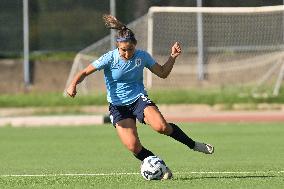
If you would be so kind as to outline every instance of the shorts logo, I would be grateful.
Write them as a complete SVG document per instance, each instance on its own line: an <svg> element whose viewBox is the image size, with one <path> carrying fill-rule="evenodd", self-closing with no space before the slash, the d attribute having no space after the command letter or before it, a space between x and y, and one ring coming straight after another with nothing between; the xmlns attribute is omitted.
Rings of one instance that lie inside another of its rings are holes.
<svg viewBox="0 0 284 189"><path fill-rule="evenodd" d="M136 60L135 58L135 64L138 68L140 66L142 61L141 58L137 58Z"/></svg>
<svg viewBox="0 0 284 189"><path fill-rule="evenodd" d="M150 103L148 104L152 103L150 99L148 99L145 95L141 95L142 100L145 102Z"/></svg>

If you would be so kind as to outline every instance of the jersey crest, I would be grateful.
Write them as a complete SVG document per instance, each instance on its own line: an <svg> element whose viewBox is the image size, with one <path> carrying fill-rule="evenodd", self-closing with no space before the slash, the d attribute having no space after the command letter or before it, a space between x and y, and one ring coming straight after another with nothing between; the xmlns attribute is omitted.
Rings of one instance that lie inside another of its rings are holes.
<svg viewBox="0 0 284 189"><path fill-rule="evenodd" d="M142 61L141 58L137 58L136 60L135 58L135 63L136 67L139 67L140 66Z"/></svg>

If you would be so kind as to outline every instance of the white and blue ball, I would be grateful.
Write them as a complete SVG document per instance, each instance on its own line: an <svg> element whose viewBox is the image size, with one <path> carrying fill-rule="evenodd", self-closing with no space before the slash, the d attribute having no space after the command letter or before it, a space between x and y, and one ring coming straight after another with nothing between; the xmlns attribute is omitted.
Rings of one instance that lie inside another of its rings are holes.
<svg viewBox="0 0 284 189"><path fill-rule="evenodd" d="M144 179L149 180L161 180L166 172L167 168L167 167L164 161L160 158L156 156L150 156L146 158L142 161L141 168L141 175L142 175Z"/></svg>

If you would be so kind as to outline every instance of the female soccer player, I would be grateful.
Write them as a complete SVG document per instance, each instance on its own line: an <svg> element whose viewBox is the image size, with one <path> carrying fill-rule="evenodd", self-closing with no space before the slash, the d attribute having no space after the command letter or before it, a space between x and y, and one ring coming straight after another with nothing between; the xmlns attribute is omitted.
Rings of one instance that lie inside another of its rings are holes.
<svg viewBox="0 0 284 189"><path fill-rule="evenodd" d="M181 54L182 50L179 43L175 42L171 48L171 53L167 61L162 65L158 64L147 52L135 48L137 43L134 33L129 28L114 17L110 15L104 15L103 18L108 28L117 30L116 40L117 44L117 48L103 55L77 74L68 88L67 92L71 97L75 97L76 93L76 85L83 81L85 77L98 70L104 70L105 80L107 92L107 99L109 103L110 119L117 132L120 139L127 149L133 153L136 158L142 161L149 156L154 155L151 151L142 146L138 136L136 124L136 119L141 123L150 125L151 128L161 134L167 135L180 142L188 146L190 149L207 154L212 154L215 148L209 144L197 142L188 137L176 124L167 122L154 102L150 100L144 87L143 80L143 70L145 67L160 78L167 78L171 71L175 63L176 58ZM166 179L173 177L169 169Z"/></svg>

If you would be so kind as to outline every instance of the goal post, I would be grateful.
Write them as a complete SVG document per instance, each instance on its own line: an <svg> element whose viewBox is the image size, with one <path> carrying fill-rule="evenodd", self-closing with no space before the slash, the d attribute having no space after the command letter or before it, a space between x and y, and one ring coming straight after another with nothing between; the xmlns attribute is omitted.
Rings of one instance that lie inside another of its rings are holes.
<svg viewBox="0 0 284 189"><path fill-rule="evenodd" d="M169 55L169 47L174 41L178 41L182 44L183 51L182 55L178 58L170 77L172 81L162 81L157 79L149 71L147 77L147 84L148 88L164 87L196 88L227 87L251 88L255 94L262 88L268 88L269 93L278 94L275 90L279 91L283 77L281 66L283 61L284 53L284 47L283 43L284 37L284 6L280 6L250 7L150 7L148 14L148 50L153 57L157 57L158 61L163 62ZM203 53L203 70L200 70L200 63L198 54L201 50ZM198 43L201 37L204 44L204 49L198 48ZM204 80L200 80L200 72L204 72ZM201 23L198 19L198 15L202 15ZM276 69L269 69L274 66ZM270 88L275 85L274 89Z"/></svg>

